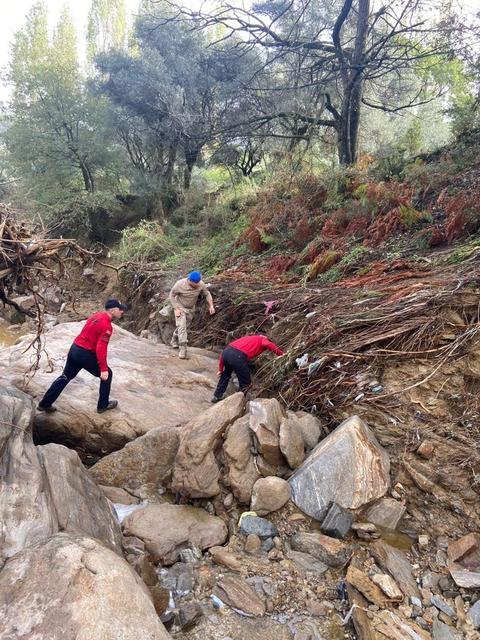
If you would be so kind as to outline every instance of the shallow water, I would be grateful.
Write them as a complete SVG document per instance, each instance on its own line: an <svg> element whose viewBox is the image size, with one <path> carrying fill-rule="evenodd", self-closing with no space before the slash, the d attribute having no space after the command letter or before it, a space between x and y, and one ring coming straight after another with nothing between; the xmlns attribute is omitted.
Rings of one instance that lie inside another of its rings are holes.
<svg viewBox="0 0 480 640"><path fill-rule="evenodd" d="M0 323L0 346L10 346L16 343L19 337L23 335L23 330L9 330L8 324Z"/></svg>

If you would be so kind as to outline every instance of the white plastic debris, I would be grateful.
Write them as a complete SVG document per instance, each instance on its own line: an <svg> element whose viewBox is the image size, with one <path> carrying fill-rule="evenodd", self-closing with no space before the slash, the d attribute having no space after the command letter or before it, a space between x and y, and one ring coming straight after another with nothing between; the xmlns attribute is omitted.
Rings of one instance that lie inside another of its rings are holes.
<svg viewBox="0 0 480 640"><path fill-rule="evenodd" d="M214 607L214 608L219 609L223 608L225 605L222 600L213 594L211 594L210 597L211 600Z"/></svg>
<svg viewBox="0 0 480 640"><path fill-rule="evenodd" d="M296 359L296 364L299 369L305 367L308 363L308 353L306 353L301 356L301 357Z"/></svg>

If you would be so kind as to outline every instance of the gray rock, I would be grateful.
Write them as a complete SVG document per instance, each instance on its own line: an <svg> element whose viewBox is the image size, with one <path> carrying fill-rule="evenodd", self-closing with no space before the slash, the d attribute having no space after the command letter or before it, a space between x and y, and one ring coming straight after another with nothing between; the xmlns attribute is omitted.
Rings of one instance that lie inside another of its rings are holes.
<svg viewBox="0 0 480 640"><path fill-rule="evenodd" d="M310 554L292 550L287 552L287 558L291 560L303 570L303 571L321 574L325 573L329 568L327 565L311 555Z"/></svg>
<svg viewBox="0 0 480 640"><path fill-rule="evenodd" d="M438 596L432 595L430 599L431 604L444 613L450 617L455 619L457 617L456 612L451 606Z"/></svg>
<svg viewBox="0 0 480 640"><path fill-rule="evenodd" d="M327 535L337 538L344 538L350 530L353 520L353 516L349 511L334 503L333 502L321 524L321 530Z"/></svg>
<svg viewBox="0 0 480 640"><path fill-rule="evenodd" d="M397 528L398 524L406 511L406 505L392 498L385 497L380 499L366 510L363 517L368 521L385 528L393 530Z"/></svg>
<svg viewBox="0 0 480 640"><path fill-rule="evenodd" d="M472 623L475 629L480 629L480 600L478 600L470 609L467 614L467 619L469 619Z"/></svg>
<svg viewBox="0 0 480 640"><path fill-rule="evenodd" d="M443 623L437 618L433 620L432 636L433 640L461 640L462 634L457 633L453 628Z"/></svg>
<svg viewBox="0 0 480 640"><path fill-rule="evenodd" d="M278 535L278 530L275 525L268 521L267 519L256 516L247 515L241 519L240 526L240 531L246 535L254 534L257 535L262 539L266 539Z"/></svg>
<svg viewBox="0 0 480 640"><path fill-rule="evenodd" d="M329 505L332 501L347 509L356 509L384 495L390 486L390 462L388 454L380 445L372 432L358 416L353 416L345 421L319 444L289 480L292 491L292 500L303 512L320 521L325 517Z"/></svg>

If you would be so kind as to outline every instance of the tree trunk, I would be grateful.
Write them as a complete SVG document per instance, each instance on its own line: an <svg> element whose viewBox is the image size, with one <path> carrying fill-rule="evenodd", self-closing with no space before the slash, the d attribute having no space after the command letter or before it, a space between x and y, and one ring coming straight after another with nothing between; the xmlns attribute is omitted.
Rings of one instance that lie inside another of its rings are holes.
<svg viewBox="0 0 480 640"><path fill-rule="evenodd" d="M90 168L88 164L85 159L79 158L79 166L81 170L85 188L87 192L93 193L95 187L92 173Z"/></svg>
<svg viewBox="0 0 480 640"><path fill-rule="evenodd" d="M364 58L368 28L368 22L370 7L370 0L359 0L354 51L350 70L344 74L344 89L341 112L337 130L337 145L340 164L349 165L356 162L358 153L358 134L360 122L361 108L363 93L363 80Z"/></svg>

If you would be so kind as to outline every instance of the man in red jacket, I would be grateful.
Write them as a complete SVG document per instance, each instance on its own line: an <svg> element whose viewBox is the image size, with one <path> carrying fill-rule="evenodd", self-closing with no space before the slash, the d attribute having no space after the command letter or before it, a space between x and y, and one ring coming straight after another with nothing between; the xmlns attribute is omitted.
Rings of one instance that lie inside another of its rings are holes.
<svg viewBox="0 0 480 640"><path fill-rule="evenodd" d="M237 375L241 391L245 393L251 383L251 376L248 361L257 356L267 349L272 351L278 356L285 355L282 350L265 336L260 334L254 335L247 335L232 342L223 350L219 360L219 369L218 374L220 378L212 400L213 403L220 401L223 397L233 372Z"/></svg>
<svg viewBox="0 0 480 640"><path fill-rule="evenodd" d="M105 305L105 311L95 313L88 318L81 332L75 339L69 351L62 375L54 381L38 405L39 410L51 413L56 410L53 404L71 380L75 378L82 368L100 379L99 398L97 408L97 413L102 413L108 410L116 408L119 403L115 400L109 400L112 377L112 371L107 364L107 348L113 330L111 320L121 318L127 307L115 299L108 299Z"/></svg>

